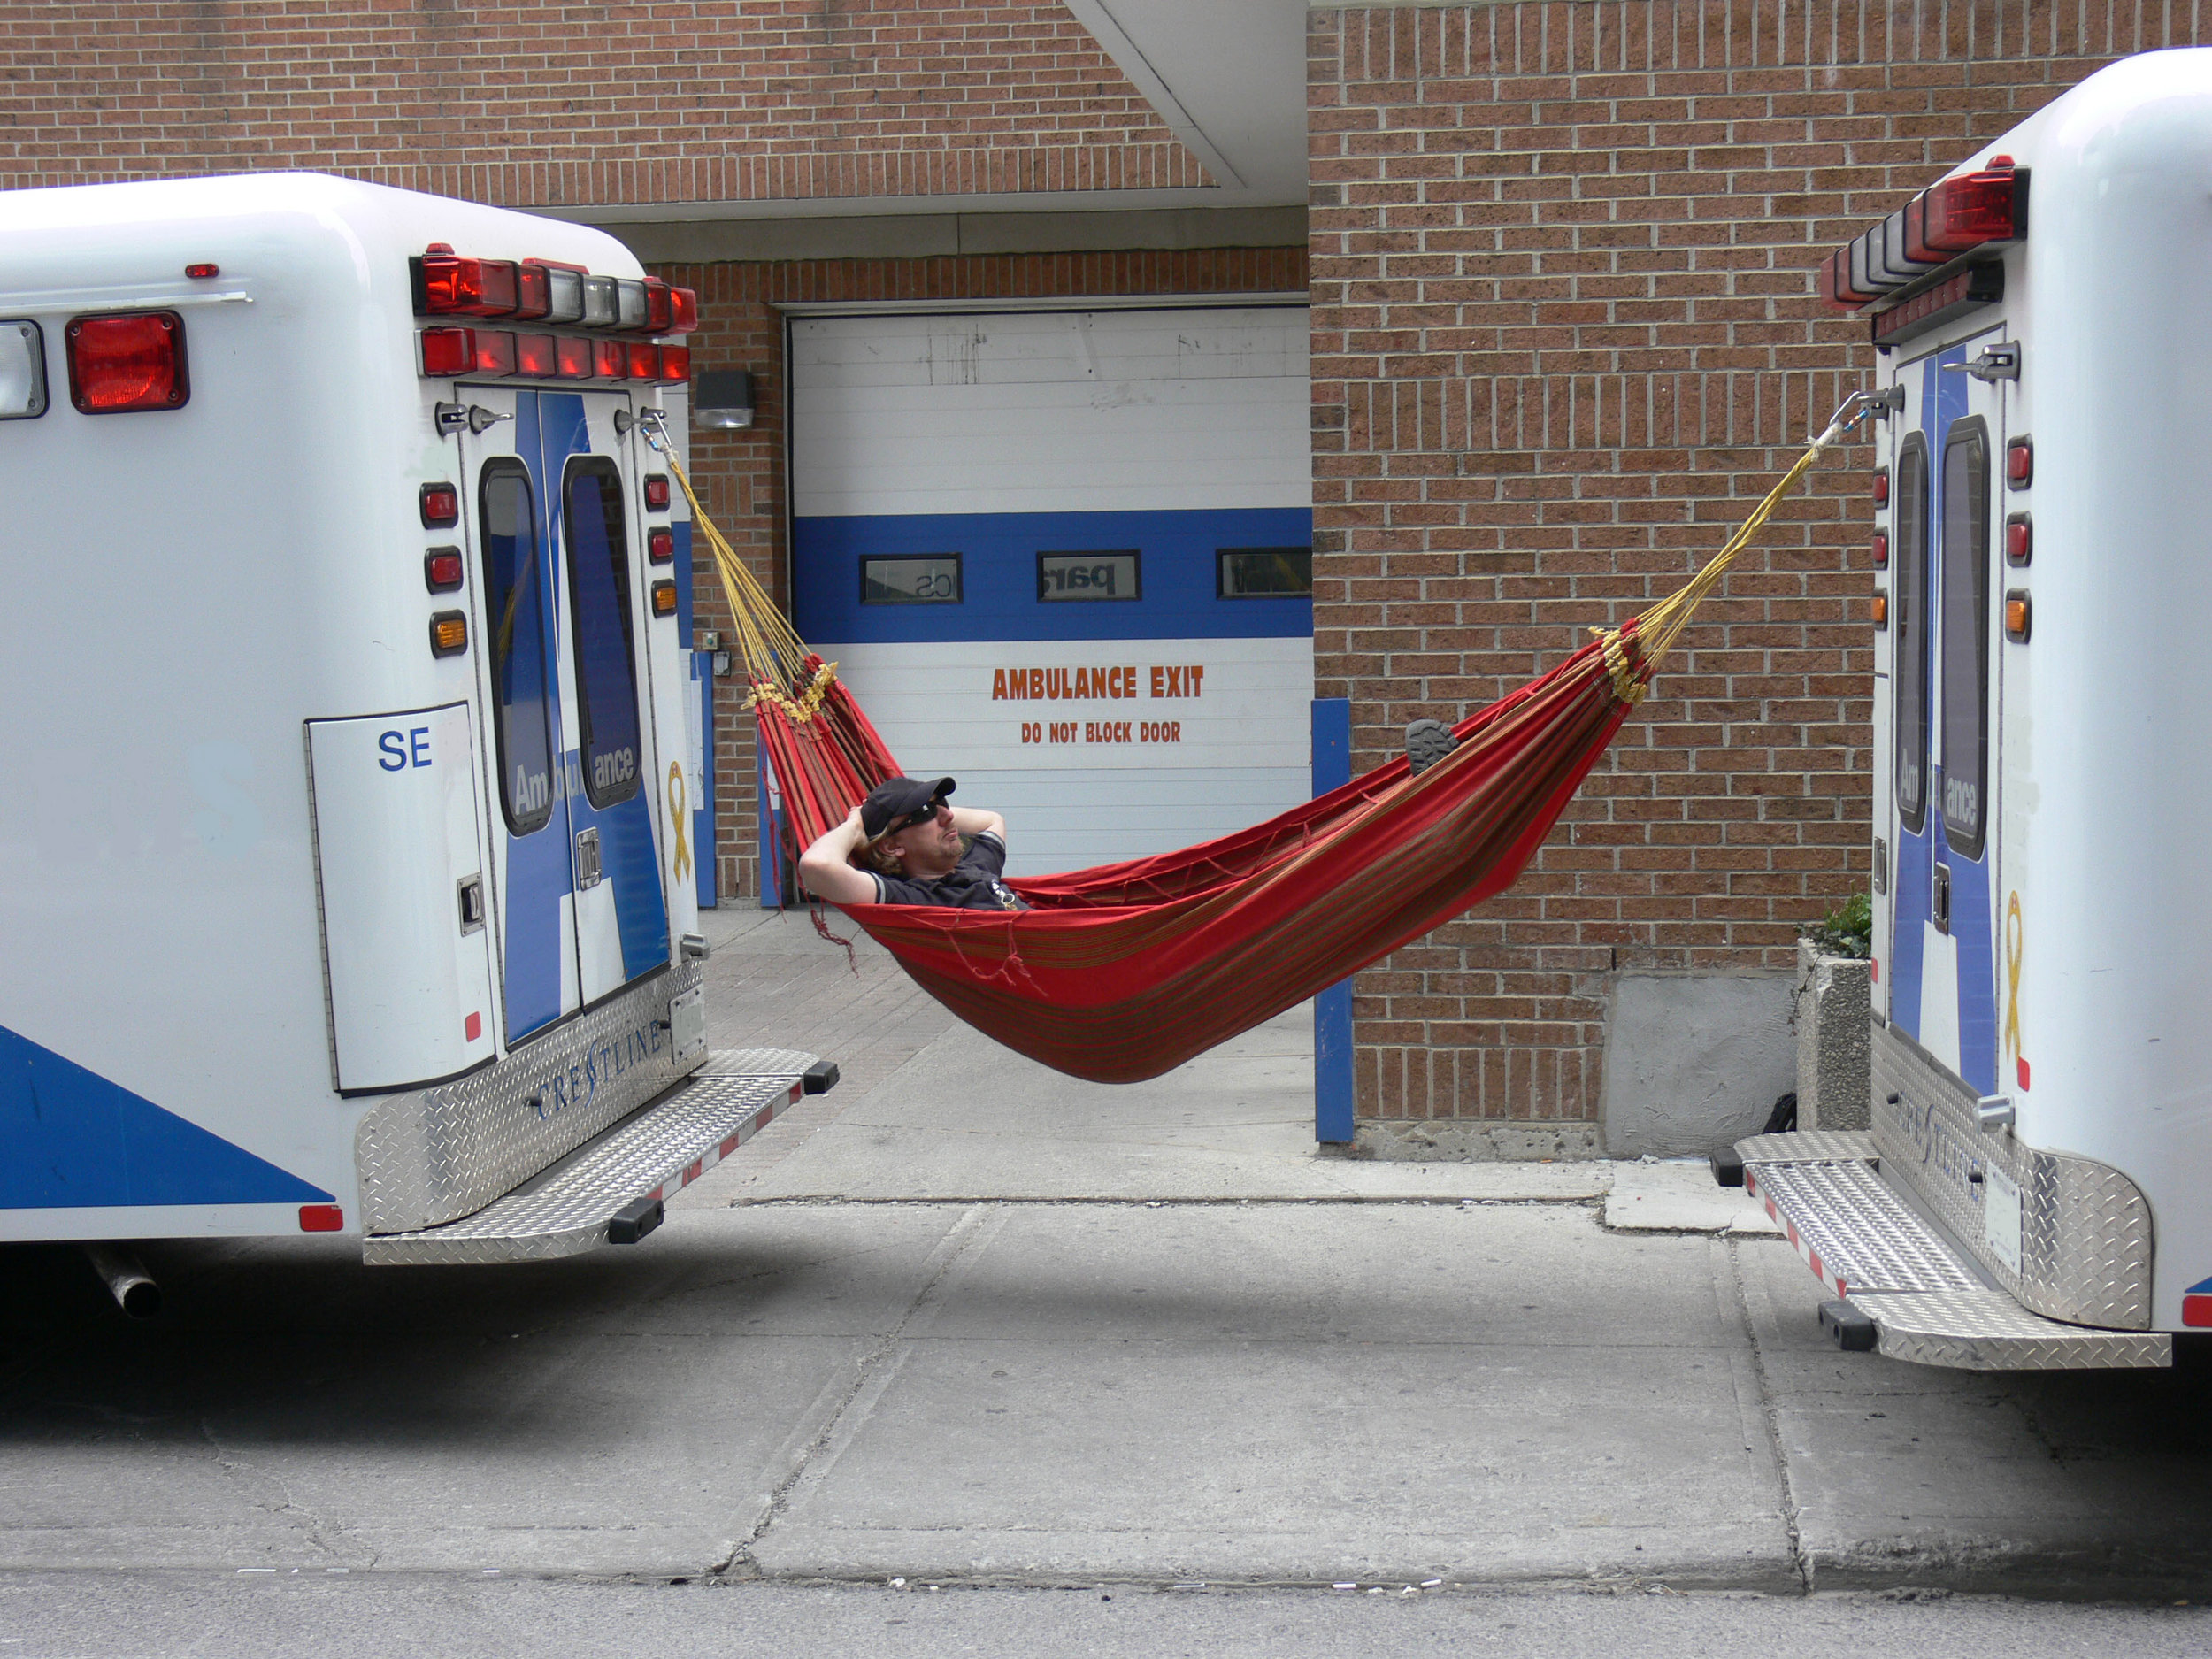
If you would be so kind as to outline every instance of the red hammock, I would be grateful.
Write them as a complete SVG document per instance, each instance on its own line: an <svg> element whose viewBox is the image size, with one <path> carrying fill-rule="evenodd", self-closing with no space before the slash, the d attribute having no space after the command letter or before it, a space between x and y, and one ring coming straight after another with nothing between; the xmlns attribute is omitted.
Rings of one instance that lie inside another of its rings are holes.
<svg viewBox="0 0 2212 1659"><path fill-rule="evenodd" d="M1024 913L867 904L841 907L893 954L910 975L969 1024L1054 1069L1096 1081L1125 1083L1155 1076L1299 1002L1509 885L1517 878L1628 711L1594 642L1548 674L1458 725L1460 747L1414 780L1402 757L1290 812L1238 833L1167 855L1008 883L1034 908ZM839 823L870 786L900 770L841 683L832 679L815 718L800 721L767 699L756 704L759 729L797 846Z"/></svg>
<svg viewBox="0 0 2212 1659"><path fill-rule="evenodd" d="M1034 908L1022 913L867 904L840 907L893 954L908 974L968 1023L1048 1066L1097 1082L1131 1082L1156 1076L1339 981L1512 884L1624 718L1696 604L1812 462L1867 411L1856 394L1725 545L1683 589L1454 728L1460 746L1416 778L1402 757L1270 822L1185 850L1083 871L1008 882ZM775 772L795 852L840 822L874 784L902 770L830 664L806 650L705 516L673 456L670 461L718 557L745 648L761 744Z"/></svg>

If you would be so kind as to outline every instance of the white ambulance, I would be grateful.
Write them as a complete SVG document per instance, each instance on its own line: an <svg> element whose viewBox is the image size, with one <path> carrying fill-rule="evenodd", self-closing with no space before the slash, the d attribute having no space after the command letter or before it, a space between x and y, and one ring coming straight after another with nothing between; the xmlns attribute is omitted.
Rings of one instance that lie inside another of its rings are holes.
<svg viewBox="0 0 2212 1659"><path fill-rule="evenodd" d="M691 808L704 797L686 593L689 524L641 423L681 444L695 296L650 279L611 237L539 217L319 176L289 173L0 194L0 502L10 597L0 629L0 1240L344 1233L373 1263L540 1259L643 1236L663 1200L834 1069L794 1051L707 1051Z"/></svg>
<svg viewBox="0 0 2212 1659"><path fill-rule="evenodd" d="M1827 265L1828 296L1867 311L1879 369L1869 526L1875 570L1872 1089L1864 1125L1741 1142L1745 1177L1838 1297L1823 1313L1840 1340L1918 1362L1982 1368L2169 1364L2176 1333L2212 1325L2212 887L2200 868L2212 812L2206 632L2212 620L2212 395L2192 344L2212 331L2212 50L2141 55L2099 72L1847 244Z"/></svg>

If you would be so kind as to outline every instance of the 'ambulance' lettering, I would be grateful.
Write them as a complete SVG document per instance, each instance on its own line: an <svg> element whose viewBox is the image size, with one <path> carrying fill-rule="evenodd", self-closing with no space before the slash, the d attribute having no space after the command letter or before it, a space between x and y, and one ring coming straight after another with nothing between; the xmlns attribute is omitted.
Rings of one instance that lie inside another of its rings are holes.
<svg viewBox="0 0 2212 1659"><path fill-rule="evenodd" d="M1026 666L995 669L991 695L992 700L1071 700L1135 698L1139 680L1133 664L1109 667L1045 668Z"/></svg>

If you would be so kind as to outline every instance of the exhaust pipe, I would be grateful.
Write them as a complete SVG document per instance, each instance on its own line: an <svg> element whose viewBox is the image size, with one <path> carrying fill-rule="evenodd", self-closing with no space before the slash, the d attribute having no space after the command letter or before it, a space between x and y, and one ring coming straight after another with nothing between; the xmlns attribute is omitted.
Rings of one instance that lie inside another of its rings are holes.
<svg viewBox="0 0 2212 1659"><path fill-rule="evenodd" d="M115 1245L87 1241L81 1246L88 1261L105 1285L124 1315L134 1320L152 1319L161 1310L162 1293L134 1253Z"/></svg>

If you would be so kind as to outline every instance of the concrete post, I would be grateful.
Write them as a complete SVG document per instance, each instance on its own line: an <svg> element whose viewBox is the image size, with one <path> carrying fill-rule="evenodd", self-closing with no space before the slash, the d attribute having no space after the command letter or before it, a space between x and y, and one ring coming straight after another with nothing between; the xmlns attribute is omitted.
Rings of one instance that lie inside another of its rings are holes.
<svg viewBox="0 0 2212 1659"><path fill-rule="evenodd" d="M1800 1129L1864 1130L1870 1126L1870 976L1868 960L1824 955L1808 941L1799 941L1795 1010L1798 1056L1798 1123Z"/></svg>

